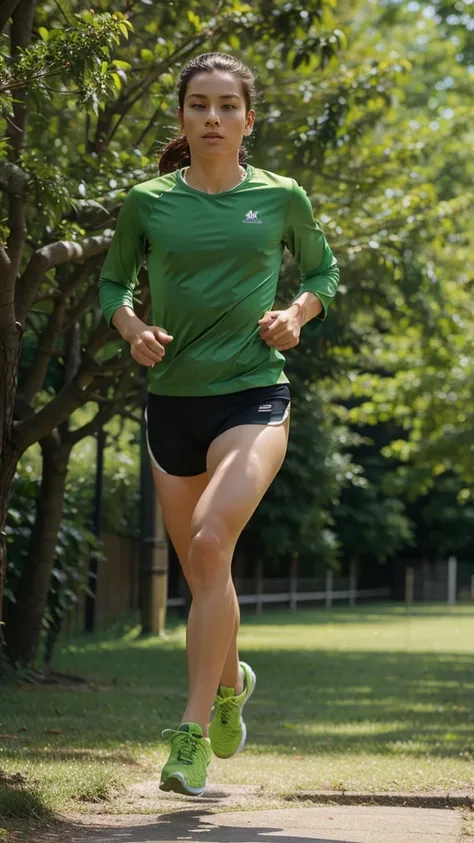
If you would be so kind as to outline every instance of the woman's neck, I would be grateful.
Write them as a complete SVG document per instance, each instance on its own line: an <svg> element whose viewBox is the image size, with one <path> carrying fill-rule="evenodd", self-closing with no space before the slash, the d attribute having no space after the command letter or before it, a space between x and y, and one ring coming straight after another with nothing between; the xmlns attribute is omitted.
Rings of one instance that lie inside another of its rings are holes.
<svg viewBox="0 0 474 843"><path fill-rule="evenodd" d="M245 176L245 170L235 159L230 160L217 160L201 159L194 157L190 166L186 169L185 176L185 181L189 186L206 193L215 194L229 190L236 186L242 181Z"/></svg>

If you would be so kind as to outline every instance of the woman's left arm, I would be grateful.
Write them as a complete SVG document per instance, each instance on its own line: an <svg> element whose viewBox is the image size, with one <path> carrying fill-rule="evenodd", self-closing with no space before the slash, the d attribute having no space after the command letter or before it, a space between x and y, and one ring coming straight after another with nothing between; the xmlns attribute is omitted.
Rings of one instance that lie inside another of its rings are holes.
<svg viewBox="0 0 474 843"><path fill-rule="evenodd" d="M285 310L267 312L259 322L261 338L269 345L283 351L298 345L301 327L313 318L325 319L330 305L337 290L339 279L339 268L322 230L314 218L311 204L303 188L294 181L288 212L284 238L286 245L295 257L301 273L301 284L299 294L293 303Z"/></svg>

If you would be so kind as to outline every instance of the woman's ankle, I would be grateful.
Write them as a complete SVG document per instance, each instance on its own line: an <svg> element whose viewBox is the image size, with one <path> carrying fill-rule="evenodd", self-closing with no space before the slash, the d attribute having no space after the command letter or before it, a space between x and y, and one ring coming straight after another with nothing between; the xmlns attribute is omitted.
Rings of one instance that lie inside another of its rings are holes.
<svg viewBox="0 0 474 843"><path fill-rule="evenodd" d="M239 663L237 674L233 674L232 678L228 677L230 676L224 672L221 678L220 682L220 686L227 688L232 688L234 691L236 696L238 696L243 692L245 685L245 680L243 671Z"/></svg>

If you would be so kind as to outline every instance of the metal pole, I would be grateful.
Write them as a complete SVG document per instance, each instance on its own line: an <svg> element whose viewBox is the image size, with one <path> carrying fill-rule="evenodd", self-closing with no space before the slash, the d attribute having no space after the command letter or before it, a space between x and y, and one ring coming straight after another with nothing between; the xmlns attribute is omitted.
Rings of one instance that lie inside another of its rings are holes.
<svg viewBox="0 0 474 843"><path fill-rule="evenodd" d="M407 567L405 574L405 602L407 607L411 607L414 601L414 567Z"/></svg>
<svg viewBox="0 0 474 843"><path fill-rule="evenodd" d="M164 631L166 620L168 581L168 540L154 486L153 475L147 444L145 422L141 426L140 473L141 550L140 556L139 600L142 634L160 634Z"/></svg>
<svg viewBox="0 0 474 843"><path fill-rule="evenodd" d="M453 556L448 559L448 605L456 605L457 587L457 558Z"/></svg>
<svg viewBox="0 0 474 843"><path fill-rule="evenodd" d="M351 559L350 566L350 586L349 590L350 594L349 601L351 607L354 607L356 604L357 588L357 559Z"/></svg>
<svg viewBox="0 0 474 843"><path fill-rule="evenodd" d="M326 608L331 608L333 601L333 572L330 568L326 572L326 585L325 604Z"/></svg>
<svg viewBox="0 0 474 843"><path fill-rule="evenodd" d="M94 500L92 520L92 531L97 538L100 538L102 517L103 477L104 457L104 453L106 442L106 432L101 426L97 433L95 486L94 493ZM86 594L85 603L84 630L89 633L93 633L95 629L96 617L96 604L97 584L98 566L96 553L91 551L89 559L89 579L88 584L90 593Z"/></svg>
<svg viewBox="0 0 474 843"><path fill-rule="evenodd" d="M290 565L290 569L289 586L290 592L289 607L291 611L295 611L297 607L298 576L298 557L292 557Z"/></svg>

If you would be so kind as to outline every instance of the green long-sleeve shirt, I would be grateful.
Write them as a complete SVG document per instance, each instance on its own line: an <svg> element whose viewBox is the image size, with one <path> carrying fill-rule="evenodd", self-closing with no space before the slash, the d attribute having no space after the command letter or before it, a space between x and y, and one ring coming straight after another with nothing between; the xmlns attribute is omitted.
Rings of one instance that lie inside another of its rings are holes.
<svg viewBox="0 0 474 843"><path fill-rule="evenodd" d="M235 188L216 194L206 194L187 185L178 171L135 185L125 198L99 281L101 307L109 325L115 310L124 305L133 306L133 293L138 271L146 256L152 303L153 322L174 337L160 363L149 369L149 391L165 395L201 396L227 393L288 381L283 371L285 356L274 348L269 348L259 335L258 320L273 307L284 249L288 247L295 257L301 274L301 292L308 291L316 294L322 301L324 318L338 285L339 269L323 233L314 218L308 196L295 180L249 166L244 180Z"/></svg>

